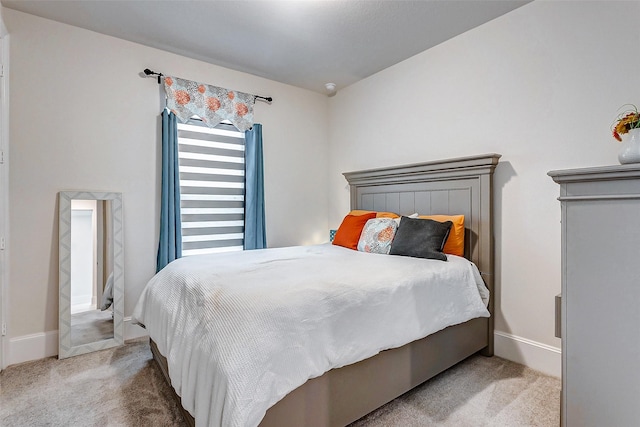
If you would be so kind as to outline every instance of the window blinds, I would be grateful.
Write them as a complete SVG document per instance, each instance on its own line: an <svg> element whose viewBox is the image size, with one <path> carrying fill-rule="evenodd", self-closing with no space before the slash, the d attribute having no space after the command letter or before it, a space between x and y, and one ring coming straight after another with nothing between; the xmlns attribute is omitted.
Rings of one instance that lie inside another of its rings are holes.
<svg viewBox="0 0 640 427"><path fill-rule="evenodd" d="M221 124L214 128L209 128L194 119L185 124L178 123L178 131L182 234L182 256L210 253L242 250L244 235L244 153L245 145L244 134L231 125Z"/></svg>

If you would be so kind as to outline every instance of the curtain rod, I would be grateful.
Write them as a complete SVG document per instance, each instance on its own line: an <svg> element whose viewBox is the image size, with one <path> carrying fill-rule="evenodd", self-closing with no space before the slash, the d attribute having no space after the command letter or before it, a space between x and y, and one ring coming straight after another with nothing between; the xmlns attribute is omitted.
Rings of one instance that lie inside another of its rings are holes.
<svg viewBox="0 0 640 427"><path fill-rule="evenodd" d="M153 71L147 68L143 70L143 71L145 75L150 76L154 75L157 76L157 80L158 84L161 84L161 79L164 75L164 74ZM254 100L257 99L261 99L269 103L273 101L273 97L267 97L255 95L252 96L254 96Z"/></svg>

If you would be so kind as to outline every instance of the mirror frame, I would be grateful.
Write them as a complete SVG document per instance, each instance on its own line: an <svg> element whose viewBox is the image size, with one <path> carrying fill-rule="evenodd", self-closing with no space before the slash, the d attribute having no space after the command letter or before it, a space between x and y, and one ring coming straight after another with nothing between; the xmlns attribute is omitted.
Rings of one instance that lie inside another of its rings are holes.
<svg viewBox="0 0 640 427"><path fill-rule="evenodd" d="M78 191L61 191L59 195L59 348L58 356L60 359L95 351L123 345L124 341L124 269L123 236L122 193L110 192ZM70 278L71 262L70 250L71 244L71 199L106 201L111 201L111 211L113 219L113 273L114 277L113 292L114 337L108 339L75 346L71 346L71 282Z"/></svg>

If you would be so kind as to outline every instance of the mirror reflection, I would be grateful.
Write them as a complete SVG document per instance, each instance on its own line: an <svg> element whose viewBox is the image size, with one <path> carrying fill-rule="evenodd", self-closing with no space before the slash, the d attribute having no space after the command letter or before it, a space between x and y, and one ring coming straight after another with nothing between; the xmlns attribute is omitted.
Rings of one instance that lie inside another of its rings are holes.
<svg viewBox="0 0 640 427"><path fill-rule="evenodd" d="M122 194L113 192L69 191L61 191L59 195L59 339L58 357L64 358L117 346L124 344L124 275Z"/></svg>
<svg viewBox="0 0 640 427"><path fill-rule="evenodd" d="M70 274L71 346L77 346L114 337L113 308L113 242L111 204L111 200L87 200L73 199L71 203L71 235L70 258L71 265Z"/></svg>

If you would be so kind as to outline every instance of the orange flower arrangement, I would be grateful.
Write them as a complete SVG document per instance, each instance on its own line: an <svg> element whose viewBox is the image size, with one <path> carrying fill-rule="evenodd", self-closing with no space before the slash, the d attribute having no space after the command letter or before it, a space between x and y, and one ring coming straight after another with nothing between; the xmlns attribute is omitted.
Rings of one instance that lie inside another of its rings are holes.
<svg viewBox="0 0 640 427"><path fill-rule="evenodd" d="M636 106L632 104L627 104L623 107L627 106L631 107L619 114L614 125L612 129L612 133L614 138L619 141L622 141L621 135L628 133L630 129L640 128L640 114Z"/></svg>

